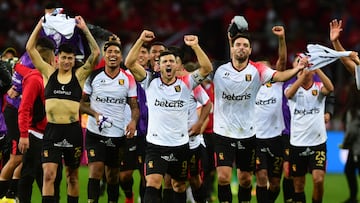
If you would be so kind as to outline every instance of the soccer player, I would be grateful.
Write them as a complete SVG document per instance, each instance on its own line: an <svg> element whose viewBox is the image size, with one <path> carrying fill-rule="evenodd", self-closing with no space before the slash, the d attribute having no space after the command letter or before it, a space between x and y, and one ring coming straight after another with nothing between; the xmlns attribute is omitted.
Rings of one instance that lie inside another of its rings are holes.
<svg viewBox="0 0 360 203"><path fill-rule="evenodd" d="M240 33L231 38L231 61L220 66L214 74L215 99L214 112L214 132L216 160L218 179L218 197L220 202L231 202L232 200L230 185L233 163L235 162L237 169L237 174L239 182L239 189L238 196L239 202L248 202L251 198L251 181L252 173L255 168L255 132L254 119L255 97L261 85L269 81L286 81L306 66L307 60L303 59L297 67L284 71L275 71L263 64L250 61L251 50L250 37L248 33Z"/></svg>
<svg viewBox="0 0 360 203"><path fill-rule="evenodd" d="M81 111L90 115L88 119L86 134L86 146L89 162L88 201L98 203L100 189L100 180L103 176L104 168L106 177L108 190L108 202L117 202L119 195L119 168L128 163L124 163L127 148L126 143L126 138L132 138L135 132L137 122L139 118L139 112L137 103L136 84L133 76L119 67L122 60L120 41L114 36L104 45L104 53L105 67L98 69L92 73L86 81L81 104ZM131 109L131 119L128 125L126 122L125 105L128 103ZM84 102L91 102L89 105Z"/></svg>
<svg viewBox="0 0 360 203"><path fill-rule="evenodd" d="M81 16L76 16L75 19L77 27L81 29L89 43L91 53L84 65L75 70L73 68L75 64L75 52L74 47L68 44L63 44L59 46L58 63L58 68L56 69L55 64L46 63L41 57L35 46L37 38L42 27L42 18L38 23L31 34L26 46L26 49L35 67L42 73L45 87L45 109L48 122L43 139L43 145L42 158L44 174L42 194L42 203L54 202L54 182L58 166L63 154L66 168L68 202L78 202L79 191L78 174L78 169L80 164L83 144L82 135L82 130L79 121L80 100L82 95L82 90L87 76L91 73L97 62L100 52L98 45L92 36L84 20Z"/></svg>
<svg viewBox="0 0 360 203"><path fill-rule="evenodd" d="M261 203L274 202L276 199L280 191L280 182L282 173L283 155L283 148L281 135L284 128L284 122L282 109L283 89L283 82L272 82L270 81L260 87L259 91L257 94L255 104L255 113L256 143L256 192L257 202ZM283 26L274 26L272 32L278 37L279 45L278 51L279 53L279 57L276 66L276 70L281 71L286 69L287 54L285 38L285 32Z"/></svg>
<svg viewBox="0 0 360 203"><path fill-rule="evenodd" d="M22 85L22 101L19 108L18 119L20 133L20 137L18 146L20 151L23 155L21 175L18 185L17 195L20 202L27 203L31 203L32 187L35 179L41 192L43 181L43 173L41 161L42 144L43 133L44 133L47 122L45 114L45 107L44 88L42 76L38 70L27 67L20 64L16 64L15 69L23 78ZM37 49L45 62L50 63L55 60L55 54L54 56L55 47L52 41L44 37L38 39L36 43L36 49ZM57 176L54 184L56 201L58 202L60 197L59 196L60 181L62 176L62 166L58 167Z"/></svg>
<svg viewBox="0 0 360 203"><path fill-rule="evenodd" d="M327 139L324 114L326 95L333 91L334 88L329 78L319 69L312 71L305 69L298 73L296 81L285 89L285 95L288 99L291 117L290 130L290 173L293 178L295 192L293 198L293 202L297 202L301 203L306 201L304 189L305 185L305 175L308 171L312 174L313 188L312 202L317 203L321 203L324 191L324 182L326 162L327 161L326 152L326 141ZM322 82L315 82L313 78L315 72L319 77Z"/></svg>
<svg viewBox="0 0 360 203"><path fill-rule="evenodd" d="M143 43L152 41L155 37L154 33L150 31L144 30L130 51L126 59L125 64L133 74L136 77L143 79L143 83L146 88L146 93L149 112L149 118L145 164L146 164L146 177L147 185L145 195L145 202L161 202L160 191L164 173L169 173L172 178L172 184L174 191L174 202L186 202L186 185L188 157L189 150L188 117L189 102L192 89L196 87L212 70L211 62L199 45L197 36L191 35L184 36L184 41L186 45L191 47L195 53L200 64L200 68L191 74L181 78L176 78L176 73L177 69L176 62L176 57L174 53L167 51L163 51L160 55L159 59L160 69L160 77L154 78L143 69L136 61L140 47Z"/></svg>

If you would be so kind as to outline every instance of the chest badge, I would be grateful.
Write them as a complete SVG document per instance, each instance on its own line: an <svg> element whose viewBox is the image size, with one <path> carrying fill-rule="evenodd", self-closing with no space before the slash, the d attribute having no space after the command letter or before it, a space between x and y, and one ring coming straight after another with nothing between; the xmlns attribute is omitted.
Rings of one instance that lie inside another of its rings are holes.
<svg viewBox="0 0 360 203"><path fill-rule="evenodd" d="M312 90L312 94L313 96L317 96L318 94L318 90Z"/></svg>
<svg viewBox="0 0 360 203"><path fill-rule="evenodd" d="M176 92L180 92L181 90L181 86L179 85L177 85L174 87Z"/></svg>
<svg viewBox="0 0 360 203"><path fill-rule="evenodd" d="M252 75L250 74L246 74L245 77L245 81L249 81L248 82L252 80Z"/></svg>
<svg viewBox="0 0 360 203"><path fill-rule="evenodd" d="M118 83L120 84L118 85L124 85L124 79L119 79Z"/></svg>

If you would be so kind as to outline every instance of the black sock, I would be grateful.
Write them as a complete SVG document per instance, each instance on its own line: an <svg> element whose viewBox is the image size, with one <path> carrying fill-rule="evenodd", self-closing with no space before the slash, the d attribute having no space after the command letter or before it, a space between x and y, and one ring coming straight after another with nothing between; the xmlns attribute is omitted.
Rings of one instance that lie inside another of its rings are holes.
<svg viewBox="0 0 360 203"><path fill-rule="evenodd" d="M119 197L119 184L107 184L107 185L108 201L117 202Z"/></svg>
<svg viewBox="0 0 360 203"><path fill-rule="evenodd" d="M305 193L303 192L299 192L301 193L294 193L293 200L294 203L304 203L306 202Z"/></svg>
<svg viewBox="0 0 360 203"><path fill-rule="evenodd" d="M128 181L124 182L120 182L120 185L122 189L123 190L126 197L127 198L131 198L133 195L132 187L133 185L133 178L132 178Z"/></svg>
<svg viewBox="0 0 360 203"><path fill-rule="evenodd" d="M218 198L220 203L225 202L230 202L228 203L232 202L232 196L230 184L226 185L218 185Z"/></svg>
<svg viewBox="0 0 360 203"><path fill-rule="evenodd" d="M77 196L78 197L67 195L67 203L78 203L78 201L79 197Z"/></svg>
<svg viewBox="0 0 360 203"><path fill-rule="evenodd" d="M22 176L18 183L17 197L18 197L20 202L25 203L30 203L31 201L32 191L32 187L34 180L34 178L30 176Z"/></svg>
<svg viewBox="0 0 360 203"><path fill-rule="evenodd" d="M185 203L186 201L186 193L185 191L180 193L174 191L173 194L173 201L171 202L178 203Z"/></svg>
<svg viewBox="0 0 360 203"><path fill-rule="evenodd" d="M243 187L239 185L239 189L238 196L239 203L244 202L250 202L251 198L251 192L252 188L251 186L248 188Z"/></svg>
<svg viewBox="0 0 360 203"><path fill-rule="evenodd" d="M54 203L55 201L55 197L53 196L42 196L42 203Z"/></svg>
<svg viewBox="0 0 360 203"><path fill-rule="evenodd" d="M269 195L268 190L266 186L264 187L256 186L256 194L257 202L260 203L264 203L268 202L269 198Z"/></svg>
<svg viewBox="0 0 360 203"><path fill-rule="evenodd" d="M88 195L88 200L94 202L92 203L97 203L99 198L100 192L100 181L99 179L89 178L88 181L88 185L87 189Z"/></svg>
<svg viewBox="0 0 360 203"><path fill-rule="evenodd" d="M206 193L205 189L206 189L204 186L204 184L201 184L200 188L192 190L192 192L194 199L197 203L201 203L206 202Z"/></svg>
<svg viewBox="0 0 360 203"><path fill-rule="evenodd" d="M142 179L141 179L139 187L139 194L141 199L141 203L144 203L144 199L146 184L144 180Z"/></svg>
<svg viewBox="0 0 360 203"><path fill-rule="evenodd" d="M19 179L13 179L10 181L10 185L8 190L6 194L7 199L8 198L10 198L14 199L17 194L17 190Z"/></svg>
<svg viewBox="0 0 360 203"><path fill-rule="evenodd" d="M164 189L163 190L163 202L173 202L174 198L174 194L173 194L174 192L172 188L166 188Z"/></svg>
<svg viewBox="0 0 360 203"><path fill-rule="evenodd" d="M283 191L284 201L287 202L292 202L292 198L294 194L294 188L293 179L291 178L284 178L282 183Z"/></svg>
<svg viewBox="0 0 360 203"><path fill-rule="evenodd" d="M276 202L275 201L277 198L280 192L280 189L275 191L268 190L269 200L270 203Z"/></svg>
<svg viewBox="0 0 360 203"><path fill-rule="evenodd" d="M6 194L9 188L10 182L9 180L1 180L0 183L0 198L4 197Z"/></svg>
<svg viewBox="0 0 360 203"><path fill-rule="evenodd" d="M159 189L157 189L154 187L146 187L145 192L144 198L144 202L149 203L161 203L161 198Z"/></svg>

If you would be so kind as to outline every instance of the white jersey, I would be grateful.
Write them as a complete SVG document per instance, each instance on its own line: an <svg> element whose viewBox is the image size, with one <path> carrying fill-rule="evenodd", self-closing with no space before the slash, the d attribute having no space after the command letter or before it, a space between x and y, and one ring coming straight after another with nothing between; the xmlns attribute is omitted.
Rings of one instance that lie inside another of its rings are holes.
<svg viewBox="0 0 360 203"><path fill-rule="evenodd" d="M198 85L192 92L189 104L189 113L188 126L189 128L197 122L199 117L197 113L197 108L205 105L210 101L209 97L201 85ZM202 135L197 135L195 136L190 136L189 141L190 149L194 149L198 147L201 144L205 145Z"/></svg>
<svg viewBox="0 0 360 203"><path fill-rule="evenodd" d="M283 82L278 82L274 83L268 82L260 87L256 97L255 106L255 118L254 118L256 133L256 138L263 139L272 138L280 135L285 127L284 122L282 109L283 87Z"/></svg>
<svg viewBox="0 0 360 203"><path fill-rule="evenodd" d="M314 146L319 145L325 143L327 139L325 123L324 116L325 102L326 96L321 93L321 89L323 85L321 82L314 82L311 88L307 90L301 87L300 86L295 95L290 99L288 101L291 117L291 121L290 144L294 146ZM286 91L292 85L289 85Z"/></svg>
<svg viewBox="0 0 360 203"><path fill-rule="evenodd" d="M248 138L255 135L254 122L255 99L260 86L270 80L274 76L275 71L268 67L260 63L256 63L249 61L247 67L241 71L238 71L233 67L231 62L221 65L216 71L214 77L214 91L215 95L214 118L214 133L227 137L239 139Z"/></svg>
<svg viewBox="0 0 360 203"><path fill-rule="evenodd" d="M143 83L145 88L149 115L148 124L148 133L146 137L147 142L157 145L164 146L180 146L189 142L188 129L188 115L190 96L193 88L194 88L198 85L190 74L181 78L177 78L173 84L167 85L162 82L161 78L152 79L149 73Z"/></svg>
<svg viewBox="0 0 360 203"><path fill-rule="evenodd" d="M84 87L84 93L90 95L90 107L97 112L108 118L112 121L112 126L108 128L103 128L100 133L95 117L90 116L88 118L87 129L94 133L104 136L109 137L119 137L124 136L125 131L123 127L127 125L125 117L126 116L124 112L128 97L135 97L137 96L135 80L131 74L125 72L121 68L119 74L114 78L110 78L104 71L99 71L91 81L91 76L87 78Z"/></svg>

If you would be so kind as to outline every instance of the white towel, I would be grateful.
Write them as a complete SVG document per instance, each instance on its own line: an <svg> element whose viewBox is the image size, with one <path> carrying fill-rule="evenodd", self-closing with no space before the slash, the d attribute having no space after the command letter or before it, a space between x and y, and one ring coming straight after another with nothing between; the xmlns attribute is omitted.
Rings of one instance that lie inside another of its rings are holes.
<svg viewBox="0 0 360 203"><path fill-rule="evenodd" d="M64 14L60 14L54 15L46 14L44 18L45 18L43 25L43 28L46 35L53 35L57 33L59 33L65 37L65 38L69 39L73 36L76 23L74 18L69 17Z"/></svg>
<svg viewBox="0 0 360 203"><path fill-rule="evenodd" d="M346 57L350 56L351 51L336 51L327 47L317 44L308 44L307 47L307 53L305 53L309 58L309 70L313 70L324 67L325 66L331 63L332 63L341 57Z"/></svg>

